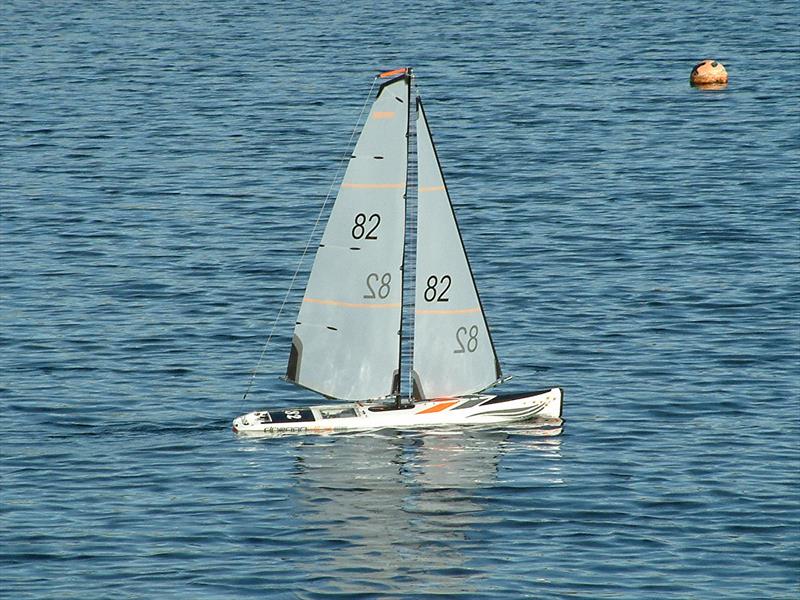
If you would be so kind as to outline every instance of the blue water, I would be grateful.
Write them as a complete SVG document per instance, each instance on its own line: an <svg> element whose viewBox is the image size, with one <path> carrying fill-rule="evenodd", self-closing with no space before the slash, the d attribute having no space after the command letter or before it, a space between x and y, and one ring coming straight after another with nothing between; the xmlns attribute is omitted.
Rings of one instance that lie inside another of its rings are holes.
<svg viewBox="0 0 800 600"><path fill-rule="evenodd" d="M796 2L657 3L378 3L36 2L6 0L0 7L0 317L0 476L0 596L11 598L795 598L800 596L800 94L798 87L800 10ZM302 282L291 295L250 395L241 400L376 71L413 64L505 373L515 374L506 391L560 384L566 391L564 431L547 437L531 425L472 432L384 432L374 435L248 440L233 436L229 421L246 410L307 404L317 399L280 381ZM732 79L724 91L700 91L687 85L691 67L707 56L724 62Z"/></svg>

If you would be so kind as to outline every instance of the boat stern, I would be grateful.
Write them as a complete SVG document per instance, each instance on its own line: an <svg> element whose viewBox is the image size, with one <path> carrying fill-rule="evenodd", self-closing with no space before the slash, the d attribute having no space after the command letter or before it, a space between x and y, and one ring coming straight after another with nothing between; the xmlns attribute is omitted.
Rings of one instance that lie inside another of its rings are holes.
<svg viewBox="0 0 800 600"><path fill-rule="evenodd" d="M564 391L562 387L554 387L547 394L547 403L540 414L541 418L558 419L562 419Z"/></svg>
<svg viewBox="0 0 800 600"><path fill-rule="evenodd" d="M554 387L536 396L536 400L540 402L542 407L540 411L537 415L538 418L547 419L561 419L563 411L563 402L564 392L562 387Z"/></svg>

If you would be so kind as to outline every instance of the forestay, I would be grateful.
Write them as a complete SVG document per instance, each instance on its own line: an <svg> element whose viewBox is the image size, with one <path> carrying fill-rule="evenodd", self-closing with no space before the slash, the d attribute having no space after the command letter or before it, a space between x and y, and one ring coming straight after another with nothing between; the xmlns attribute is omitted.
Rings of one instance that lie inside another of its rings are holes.
<svg viewBox="0 0 800 600"><path fill-rule="evenodd" d="M484 390L501 377L500 369L440 166L421 101L417 99L418 192L415 299L415 317L413 363L414 397L419 398L434 398L467 394Z"/></svg>
<svg viewBox="0 0 800 600"><path fill-rule="evenodd" d="M407 165L410 77L405 73L383 84L372 107L347 168L313 265L295 328L286 379L333 398L363 400L385 397L399 392L400 335Z"/></svg>

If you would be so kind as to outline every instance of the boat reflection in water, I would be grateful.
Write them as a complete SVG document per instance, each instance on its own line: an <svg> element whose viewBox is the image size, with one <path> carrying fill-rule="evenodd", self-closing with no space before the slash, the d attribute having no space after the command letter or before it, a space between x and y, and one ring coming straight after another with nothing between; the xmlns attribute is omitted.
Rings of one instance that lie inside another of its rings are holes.
<svg viewBox="0 0 800 600"><path fill-rule="evenodd" d="M487 509L490 500L497 497L498 470L503 461L518 458L525 464L538 464L537 473L524 472L525 482L540 486L561 484L559 463L561 420L544 423L524 423L499 430L463 430L402 433L392 431L355 435L305 438L296 449L296 525L315 537L314 589L345 594L394 593L413 585L414 594L441 593L444 585L449 593L479 593L487 569L470 565L470 555L481 556L492 528L503 519Z"/></svg>

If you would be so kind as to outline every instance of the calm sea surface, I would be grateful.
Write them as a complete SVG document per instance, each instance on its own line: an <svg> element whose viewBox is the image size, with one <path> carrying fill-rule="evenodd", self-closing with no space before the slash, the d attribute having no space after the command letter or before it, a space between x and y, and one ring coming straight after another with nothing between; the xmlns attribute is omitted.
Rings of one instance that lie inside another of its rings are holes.
<svg viewBox="0 0 800 600"><path fill-rule="evenodd" d="M5 0L0 7L0 455L0 596L11 599L190 598L797 598L800 594L800 117L800 9L796 2L583 2L408 3L60 2ZM241 398L276 316L377 70L414 65L504 371L515 375L506 391L560 384L566 391L564 433L546 437L532 424L482 431L402 432L261 440L238 439L229 421L246 410L309 404L319 399L281 382L291 331L310 261L306 260L247 401ZM692 65L707 56L724 62L732 78L724 91L698 91L687 84Z"/></svg>

